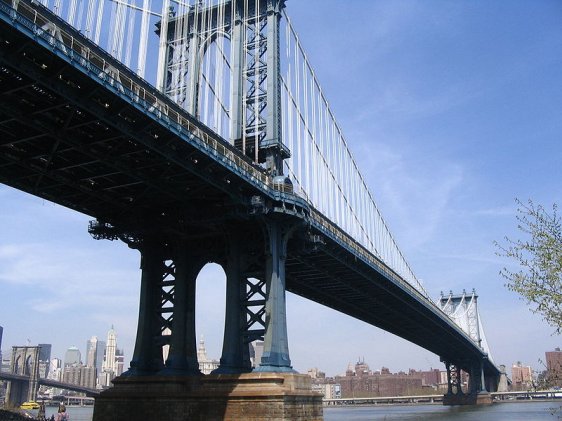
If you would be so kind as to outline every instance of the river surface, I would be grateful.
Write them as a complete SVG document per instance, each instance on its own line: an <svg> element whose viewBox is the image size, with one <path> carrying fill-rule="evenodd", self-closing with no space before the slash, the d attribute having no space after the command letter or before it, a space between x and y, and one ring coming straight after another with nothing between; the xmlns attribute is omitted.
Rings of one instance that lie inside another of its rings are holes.
<svg viewBox="0 0 562 421"><path fill-rule="evenodd" d="M537 421L553 421L562 420L562 402L531 401L533 402L516 402L498 403L488 406L457 406L453 407L438 405L405 405L373 406L324 408L324 421L395 421L402 420L406 421L421 420L454 421ZM67 407L67 411L70 416L70 421L92 421L93 407ZM57 411L57 407L46 407L47 418Z"/></svg>
<svg viewBox="0 0 562 421"><path fill-rule="evenodd" d="M378 406L343 408L324 408L324 421L387 421L404 420L408 421L419 420L458 421L516 421L521 420L530 421L557 420L562 419L561 402L518 402L496 403L492 405L480 406L460 406L424 405L408 405Z"/></svg>

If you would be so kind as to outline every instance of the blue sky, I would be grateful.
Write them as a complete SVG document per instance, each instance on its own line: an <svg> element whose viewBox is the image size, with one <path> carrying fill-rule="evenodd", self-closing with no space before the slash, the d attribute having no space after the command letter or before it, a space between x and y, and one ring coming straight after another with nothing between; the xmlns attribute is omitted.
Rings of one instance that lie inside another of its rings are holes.
<svg viewBox="0 0 562 421"><path fill-rule="evenodd" d="M412 268L435 298L441 292L477 289L481 315L494 360L509 366L517 361L539 368L544 352L562 344L562 340L513 293L506 289L498 271L508 262L495 255L494 240L517 236L515 197L549 206L562 203L562 72L562 1L453 1L289 0L286 6L332 107L385 219ZM53 342L53 354L62 358L67 347L75 345L84 352L86 342L92 334L104 338L113 323L127 359L132 355L136 326L140 275L138 254L119 243L95 241L87 235L87 217L0 185L0 323L4 328L3 351L16 344ZM333 375L345 372L348 363L364 357L374 370L384 366L394 370L441 368L438 357L383 331L290 294L288 301L289 344L294 367L301 372L315 366ZM207 266L198 279L198 335L204 335L210 357L220 358L223 318L224 275L216 266Z"/></svg>

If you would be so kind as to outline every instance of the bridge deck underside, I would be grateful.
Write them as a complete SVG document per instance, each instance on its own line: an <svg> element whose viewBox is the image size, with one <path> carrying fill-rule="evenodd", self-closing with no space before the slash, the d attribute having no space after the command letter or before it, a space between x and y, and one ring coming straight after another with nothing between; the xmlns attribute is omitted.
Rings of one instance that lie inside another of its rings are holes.
<svg viewBox="0 0 562 421"><path fill-rule="evenodd" d="M226 168L180 139L148 115L131 106L96 82L17 32L2 26L0 38L2 45L0 60L0 182L108 222L122 222L150 218L182 218L186 221L224 219L225 214L236 213L238 205L244 205L255 190Z"/></svg>
<svg viewBox="0 0 562 421"><path fill-rule="evenodd" d="M2 21L0 25L0 182L102 220L135 231L141 221L151 220L152 229L180 227L192 236L219 237L229 223L248 220L249 200L253 195L263 193L217 160L201 151L156 120L77 68ZM433 307L328 238L323 246L305 253L301 247L289 247L287 262L287 290L398 335L452 361L460 355L466 360L479 358L482 354L467 337L462 335ZM496 368L489 361L485 370L495 374Z"/></svg>

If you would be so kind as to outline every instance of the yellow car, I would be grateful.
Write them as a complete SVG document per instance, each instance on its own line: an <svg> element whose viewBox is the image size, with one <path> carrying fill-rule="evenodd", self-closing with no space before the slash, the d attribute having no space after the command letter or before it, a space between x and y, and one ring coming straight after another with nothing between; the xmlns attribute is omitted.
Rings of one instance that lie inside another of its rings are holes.
<svg viewBox="0 0 562 421"><path fill-rule="evenodd" d="M27 410L39 409L40 407L40 405L36 402L32 401L28 401L21 404L20 409L29 409Z"/></svg>

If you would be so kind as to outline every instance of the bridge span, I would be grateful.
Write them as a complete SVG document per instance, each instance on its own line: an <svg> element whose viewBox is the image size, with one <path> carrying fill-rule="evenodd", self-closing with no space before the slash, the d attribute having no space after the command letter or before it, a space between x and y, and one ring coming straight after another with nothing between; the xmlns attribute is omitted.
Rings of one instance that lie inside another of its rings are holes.
<svg viewBox="0 0 562 421"><path fill-rule="evenodd" d="M258 373L292 373L285 316L285 290L289 291L391 332L439 355L448 368L450 394L460 394L460 369L471 374L471 393L495 390L500 372L479 343L453 321L403 270L402 253L394 252L387 259L383 248L370 249L354 230L345 230L283 173L284 162L291 153L280 141L278 95L275 74L276 29L285 6L283 0L260 0L248 21L261 27L265 49L261 72L270 74L263 96L268 98L263 125L267 129L250 154L234 140L224 138L52 12L35 2L0 0L0 182L94 217L89 229L95 239L119 240L140 251L142 272L139 322L134 355L129 370L122 379L126 383L137 377L193 375L198 373L194 318L196 277L206 262L220 263L227 275L226 319L223 353L217 374L236 375L250 371L247 343L260 338L266 342ZM237 31L234 20L227 25L234 43ZM162 360L163 345L171 345L167 362ZM209 18L216 19L220 9L208 9ZM238 14L237 2L225 2ZM170 329L173 335L163 335L164 329ZM393 250L394 241L384 243Z"/></svg>

